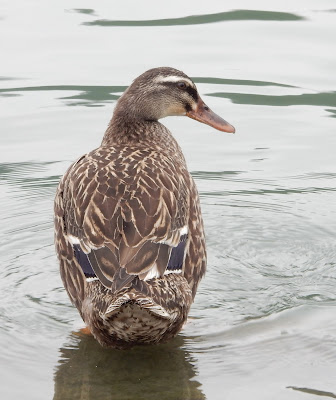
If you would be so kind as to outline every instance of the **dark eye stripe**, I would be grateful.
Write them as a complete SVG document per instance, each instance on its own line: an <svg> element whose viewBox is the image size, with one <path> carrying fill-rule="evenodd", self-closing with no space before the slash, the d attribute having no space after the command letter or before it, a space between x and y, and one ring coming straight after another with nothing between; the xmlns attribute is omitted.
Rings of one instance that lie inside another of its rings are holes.
<svg viewBox="0 0 336 400"><path fill-rule="evenodd" d="M198 100L198 94L196 90L192 87L188 86L185 90L197 103Z"/></svg>
<svg viewBox="0 0 336 400"><path fill-rule="evenodd" d="M192 87L188 86L190 85L188 83L186 89L183 90L188 93L197 103L198 100L198 95L197 90ZM162 84L167 86L171 86L176 87L177 82L172 82L167 81L163 82L159 82Z"/></svg>

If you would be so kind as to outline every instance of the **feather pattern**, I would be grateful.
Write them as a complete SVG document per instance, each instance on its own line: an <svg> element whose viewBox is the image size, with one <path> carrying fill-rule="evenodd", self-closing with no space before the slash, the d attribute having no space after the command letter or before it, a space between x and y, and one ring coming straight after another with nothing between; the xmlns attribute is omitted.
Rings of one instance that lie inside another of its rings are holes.
<svg viewBox="0 0 336 400"><path fill-rule="evenodd" d="M154 85L148 77L134 82L119 101L113 117L100 147L84 155L71 166L60 181L55 198L55 244L60 263L61 277L71 300L98 341L104 346L125 347L140 343L155 343L167 340L177 334L185 321L199 282L205 272L206 256L203 226L197 190L194 182L187 169L185 159L179 146L169 131L155 119L146 119L134 114L133 104L140 101L141 107L150 107L143 104L143 96L132 93L134 85ZM169 73L182 79L186 76L182 72L169 68L160 68L159 75L169 81ZM125 109L129 111L126 118Z"/></svg>

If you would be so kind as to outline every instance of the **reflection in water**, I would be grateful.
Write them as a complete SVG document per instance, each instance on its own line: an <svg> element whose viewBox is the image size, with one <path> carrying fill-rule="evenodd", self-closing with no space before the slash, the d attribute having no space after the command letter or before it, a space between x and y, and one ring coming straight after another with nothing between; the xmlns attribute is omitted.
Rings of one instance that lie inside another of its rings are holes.
<svg viewBox="0 0 336 400"><path fill-rule="evenodd" d="M255 10L236 10L232 11L211 14L187 16L187 17L151 20L111 20L101 19L83 23L83 25L92 26L160 26L183 25L195 25L213 23L225 21L239 21L243 20L264 21L293 21L304 20L305 18L295 14L284 12L265 11Z"/></svg>
<svg viewBox="0 0 336 400"><path fill-rule="evenodd" d="M100 105L102 103L107 103L118 99L119 95L114 93L122 93L128 86L94 86L72 85L56 85L54 86L43 86L21 87L0 89L0 96L8 96L23 92L60 91L79 91L80 93L72 96L60 97L63 100L70 100L72 101L65 103L70 106L81 105L87 106Z"/></svg>
<svg viewBox="0 0 336 400"><path fill-rule="evenodd" d="M286 388L292 389L296 391L299 391L303 393L313 394L314 395L327 397L332 398L336 398L336 396L334 393L330 392L323 391L314 389L297 387L293 386L289 386Z"/></svg>
<svg viewBox="0 0 336 400"><path fill-rule="evenodd" d="M234 79L227 79L211 77L193 77L194 82L197 83L221 84L233 85L246 86L270 86L283 87L294 88L295 86L284 84L277 83L273 82L263 81L250 80Z"/></svg>
<svg viewBox="0 0 336 400"><path fill-rule="evenodd" d="M330 117L335 118L336 118L336 109L326 109L326 111L331 113Z"/></svg>
<svg viewBox="0 0 336 400"><path fill-rule="evenodd" d="M181 336L164 345L138 347L129 350L120 350L104 349L91 337L81 336L75 339L71 338L71 344L61 349L61 357L55 375L55 389L54 400L84 400L94 399L105 400L159 399L166 400L170 399L179 400L198 400L205 399L198 382L193 379L196 374L195 361L186 350L183 350L184 340Z"/></svg>
<svg viewBox="0 0 336 400"><path fill-rule="evenodd" d="M0 81L7 81L20 79L21 78L8 77L4 76L0 76Z"/></svg>
<svg viewBox="0 0 336 400"><path fill-rule="evenodd" d="M76 12L82 14L91 15L95 15L95 10L93 9L83 8L79 8L81 9L73 9L70 11Z"/></svg>
<svg viewBox="0 0 336 400"><path fill-rule="evenodd" d="M307 93L298 95L268 95L258 94L236 93L207 93L208 96L228 98L234 103L241 104L275 106L307 105L310 106L321 106L336 107L336 92Z"/></svg>

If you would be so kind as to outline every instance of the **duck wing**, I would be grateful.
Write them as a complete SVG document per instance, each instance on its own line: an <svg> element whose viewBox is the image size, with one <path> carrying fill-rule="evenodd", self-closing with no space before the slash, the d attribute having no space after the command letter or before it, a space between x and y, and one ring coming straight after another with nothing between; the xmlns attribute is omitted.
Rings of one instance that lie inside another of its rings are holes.
<svg viewBox="0 0 336 400"><path fill-rule="evenodd" d="M136 277L142 280L147 280L157 277L162 277L165 273L182 272L188 238L189 187L190 177L182 159L181 164L157 151L145 149L117 148L108 147L98 149L84 156L70 168L64 179L62 195L64 214L63 218L66 234L73 247L74 255L87 278L99 279L103 285L116 291L129 286Z"/></svg>

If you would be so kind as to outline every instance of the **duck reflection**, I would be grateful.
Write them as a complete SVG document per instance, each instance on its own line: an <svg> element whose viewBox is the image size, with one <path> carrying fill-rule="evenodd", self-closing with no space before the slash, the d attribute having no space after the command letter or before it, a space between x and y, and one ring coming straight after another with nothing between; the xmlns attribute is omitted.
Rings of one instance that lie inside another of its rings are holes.
<svg viewBox="0 0 336 400"><path fill-rule="evenodd" d="M55 389L54 400L88 400L92 399L107 400L157 399L164 400L172 399L177 400L193 400L206 399L200 388L200 383L193 379L196 374L195 361L184 348L185 339L179 336L167 344L152 346L137 347L130 350L123 350L103 349L92 337L72 336L69 344L60 349L61 354L55 375Z"/></svg>

